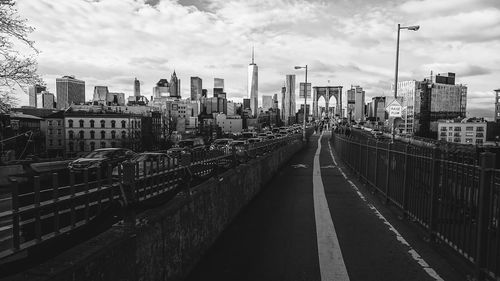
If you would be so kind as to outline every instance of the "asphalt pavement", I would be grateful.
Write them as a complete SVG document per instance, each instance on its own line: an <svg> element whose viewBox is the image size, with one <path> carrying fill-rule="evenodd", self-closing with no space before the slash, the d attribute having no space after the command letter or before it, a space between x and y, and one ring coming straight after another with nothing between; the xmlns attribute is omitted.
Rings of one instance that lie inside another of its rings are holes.
<svg viewBox="0 0 500 281"><path fill-rule="evenodd" d="M330 133L326 132L321 136L317 134L313 135L308 146L294 156L227 228L190 274L186 280L343 280L467 280L462 268L431 243L427 242L426 237L413 222L402 218L367 188L358 182L341 163L329 146Z"/></svg>

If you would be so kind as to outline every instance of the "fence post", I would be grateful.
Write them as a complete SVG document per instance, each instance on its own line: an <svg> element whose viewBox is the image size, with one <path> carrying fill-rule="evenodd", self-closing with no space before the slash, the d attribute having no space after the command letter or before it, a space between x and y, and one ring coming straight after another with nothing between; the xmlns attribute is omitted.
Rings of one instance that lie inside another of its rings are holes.
<svg viewBox="0 0 500 281"><path fill-rule="evenodd" d="M431 168L430 197L430 213L429 228L430 240L434 241L437 230L437 224L439 203L438 202L439 198L438 194L441 175L440 170L440 149L435 146L432 150Z"/></svg>
<svg viewBox="0 0 500 281"><path fill-rule="evenodd" d="M477 245L475 258L476 274L477 280L483 280L485 277L485 270L487 258L488 238L489 218L490 198L495 166L495 154L490 152L484 152L480 154L480 178L478 208L478 217L477 240Z"/></svg>
<svg viewBox="0 0 500 281"><path fill-rule="evenodd" d="M405 144L404 161L404 166L403 185L403 199L402 206L404 214L407 215L408 207L408 186L407 188L408 183L409 163L408 164L409 157L408 152L409 154L409 144Z"/></svg>
<svg viewBox="0 0 500 281"><path fill-rule="evenodd" d="M379 142L376 138L375 140L376 144L375 149L375 160L374 171L375 169L374 178L373 187L374 187L376 191L378 189L377 185L378 171L378 157L379 159L378 150L378 144Z"/></svg>
<svg viewBox="0 0 500 281"><path fill-rule="evenodd" d="M131 228L135 228L135 212L133 209L133 204L138 201L135 187L136 171L135 167L135 163L130 161L126 161L122 163L123 169L122 177L120 181L120 189L123 201L124 213L124 221L125 227Z"/></svg>
<svg viewBox="0 0 500 281"><path fill-rule="evenodd" d="M392 143L389 143L387 147L387 164L386 173L385 192L385 204L388 204L389 202L389 194L390 176L391 176L390 172L391 168L392 148Z"/></svg>
<svg viewBox="0 0 500 281"><path fill-rule="evenodd" d="M11 181L11 185L12 207L12 223L13 229L12 227L13 241L13 247L16 251L20 249L20 226L19 205L19 196L18 183L16 179L12 179Z"/></svg>

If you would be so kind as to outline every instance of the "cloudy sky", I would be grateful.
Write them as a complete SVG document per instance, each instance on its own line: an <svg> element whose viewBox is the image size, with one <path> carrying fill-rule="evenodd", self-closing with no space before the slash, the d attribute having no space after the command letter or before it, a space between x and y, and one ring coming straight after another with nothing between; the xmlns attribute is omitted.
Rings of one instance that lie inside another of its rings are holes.
<svg viewBox="0 0 500 281"><path fill-rule="evenodd" d="M397 24L421 26L418 32L403 30L401 34L400 60L399 71L401 80L421 80L433 73L456 72L458 82L469 85L467 110L470 116L492 117L494 109L493 90L500 88L500 1L494 0L271 0L18 0L19 13L37 30L31 35L41 53L38 57L39 69L51 92L55 92L55 78L64 75L73 75L86 81L86 98L90 99L95 85L108 85L111 91L132 93L134 76L142 81L141 90L144 95L150 96L154 85L160 78L169 78L174 69L181 80L183 98L189 96L189 76L202 77L204 88L213 88L213 77L224 78L229 99L239 101L246 96L247 70L253 45L259 70L259 95L279 93L286 74L297 74L297 81L304 80L304 73L293 69L294 65L309 65L309 79L314 86L339 85L348 88L352 85L360 85L366 90L367 100L374 96L391 95L390 88L394 75Z"/></svg>

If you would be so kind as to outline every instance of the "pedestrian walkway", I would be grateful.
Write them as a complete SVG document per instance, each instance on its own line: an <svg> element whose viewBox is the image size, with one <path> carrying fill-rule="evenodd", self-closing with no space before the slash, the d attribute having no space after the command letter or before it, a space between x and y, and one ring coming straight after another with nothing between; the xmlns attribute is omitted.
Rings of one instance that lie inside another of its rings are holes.
<svg viewBox="0 0 500 281"><path fill-rule="evenodd" d="M309 146L297 154L245 209L236 217L193 271L187 280L368 280L467 280L464 276L433 250L432 245L426 242L409 221L402 220L380 203L377 197L350 177L347 170L337 161L328 141L330 134L325 133L312 135Z"/></svg>

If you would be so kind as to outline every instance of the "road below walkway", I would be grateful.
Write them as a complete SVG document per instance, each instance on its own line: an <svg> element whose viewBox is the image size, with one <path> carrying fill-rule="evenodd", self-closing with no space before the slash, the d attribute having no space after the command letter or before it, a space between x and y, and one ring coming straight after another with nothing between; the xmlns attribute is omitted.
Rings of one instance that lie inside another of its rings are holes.
<svg viewBox="0 0 500 281"><path fill-rule="evenodd" d="M308 146L294 156L262 191L236 218L221 235L186 280L353 280L466 280L464 275L433 249L432 244L426 242L409 220L403 220L381 203L377 197L351 177L346 169L339 163L329 145L330 134L326 133L321 136L317 134L312 136Z"/></svg>

